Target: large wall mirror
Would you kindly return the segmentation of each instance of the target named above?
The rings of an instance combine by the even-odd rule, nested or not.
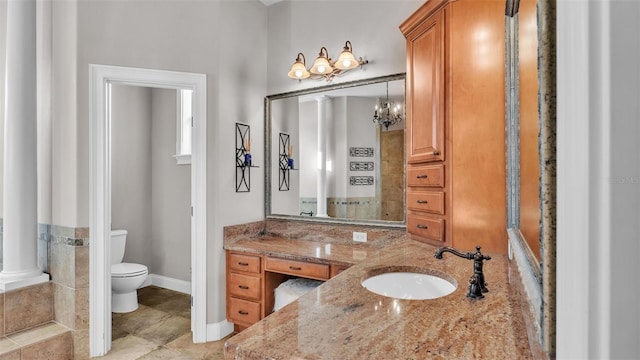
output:
[[[546,353],[553,353],[555,349],[555,117],[555,49],[554,5],[551,0],[506,0],[506,41],[507,156],[508,177],[507,182],[508,229],[510,254],[516,261],[537,327],[537,339]]]
[[[265,147],[266,169],[265,173],[266,205],[266,217],[378,225],[393,227],[404,227],[405,222],[404,187],[404,130],[405,74],[387,76],[268,96],[265,99]],[[400,120],[394,124],[374,122],[375,115],[385,103],[391,104],[391,115]]]

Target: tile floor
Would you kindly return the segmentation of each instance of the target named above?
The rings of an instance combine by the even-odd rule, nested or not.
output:
[[[190,299],[189,295],[153,286],[149,286],[138,290],[139,308],[134,312],[123,314],[112,313],[112,348],[108,354],[95,359],[116,359],[121,360],[148,359],[185,359],[212,360],[223,359],[223,348],[226,338],[219,341],[200,344],[192,344],[192,335],[190,331]]]

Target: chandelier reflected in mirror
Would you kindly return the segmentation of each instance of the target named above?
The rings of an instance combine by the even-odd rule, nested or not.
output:
[[[327,81],[332,81],[333,77],[341,75],[348,71],[364,64],[368,64],[368,60],[363,60],[362,57],[356,59],[352,52],[352,46],[350,41],[346,41],[345,45],[339,56],[337,61],[333,62],[329,56],[326,47],[321,47],[320,51],[311,68],[307,71],[306,64],[306,59],[303,53],[298,53],[297,57],[288,74],[289,78],[300,80],[309,78],[314,79],[324,79]]]
[[[373,120],[373,124],[384,126],[386,131],[390,127],[402,121],[402,108],[400,104],[394,103],[389,100],[389,85],[387,81],[386,86],[386,100],[380,104],[375,105]]]

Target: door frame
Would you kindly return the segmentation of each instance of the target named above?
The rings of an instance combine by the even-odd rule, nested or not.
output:
[[[191,224],[191,327],[194,343],[206,342],[206,198],[206,115],[206,75],[202,74],[116,66],[89,64],[89,127],[90,167],[89,171],[90,213],[90,239],[89,334],[90,356],[100,356],[105,354],[111,349],[111,277],[110,273],[111,185],[111,84],[117,84],[170,89],[193,89],[193,128],[191,166],[191,201],[192,207]]]

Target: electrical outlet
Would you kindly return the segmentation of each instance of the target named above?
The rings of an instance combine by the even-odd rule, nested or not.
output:
[[[367,251],[353,250],[353,259],[356,260],[362,260],[366,259],[367,255]]]
[[[367,242],[367,233],[365,232],[353,232],[353,241],[360,242]]]

